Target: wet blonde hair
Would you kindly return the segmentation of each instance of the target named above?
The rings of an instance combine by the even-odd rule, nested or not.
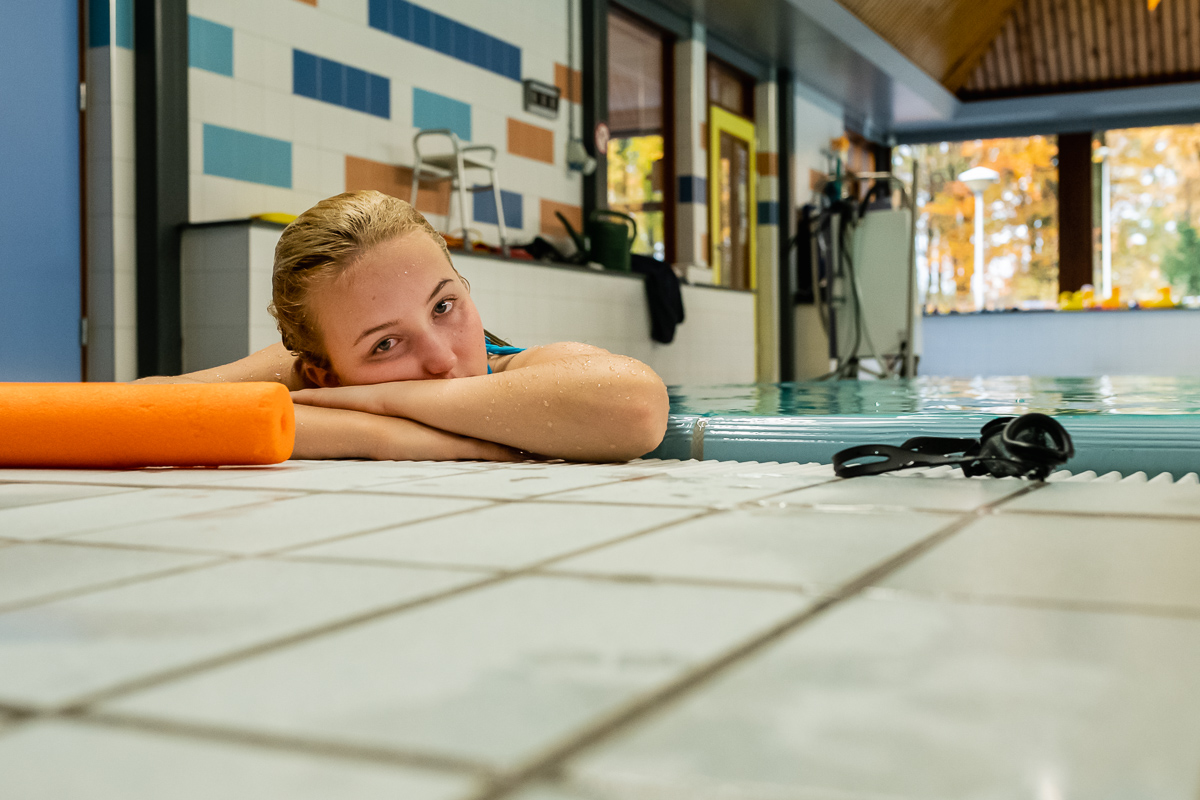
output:
[[[338,276],[358,258],[376,245],[415,231],[425,232],[439,245],[450,263],[450,255],[444,239],[410,203],[377,191],[366,190],[340,194],[324,200],[303,213],[284,230],[276,246],[272,279],[272,302],[268,309],[276,320],[284,345],[306,363],[326,369],[330,367],[315,316],[308,301],[313,288]]]

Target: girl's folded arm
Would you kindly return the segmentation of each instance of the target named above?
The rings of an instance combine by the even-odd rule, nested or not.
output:
[[[527,350],[511,357],[496,374],[447,380],[420,380],[300,391],[293,394],[298,403],[355,410],[413,420],[438,429],[549,456],[577,460],[625,460],[643,455],[659,444],[666,429],[668,406],[667,392],[660,378],[642,362],[582,344],[562,343]]]

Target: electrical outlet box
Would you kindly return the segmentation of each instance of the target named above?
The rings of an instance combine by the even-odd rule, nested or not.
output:
[[[524,92],[524,110],[531,113],[551,119],[557,119],[561,91],[557,86],[526,78],[523,82]]]

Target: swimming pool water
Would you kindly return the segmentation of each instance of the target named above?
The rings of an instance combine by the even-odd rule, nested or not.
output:
[[[1115,376],[1092,378],[998,377],[966,379],[923,377],[910,380],[797,382],[793,383],[669,387],[672,414],[699,416],[783,416],[908,414],[915,413],[986,414],[996,416],[1033,412],[1060,415],[1128,414],[1149,415],[1200,414],[1200,378]]]
[[[1200,378],[1132,377],[1070,378],[1021,377],[954,379],[928,377],[904,381],[854,381],[669,387],[672,411],[665,439],[649,456],[665,458],[828,463],[839,450],[866,443],[899,444],[915,436],[978,437],[981,426],[996,417],[1040,411],[1058,418],[1074,439],[1076,455],[1066,466],[1073,471],[1171,473],[1177,478],[1200,469]]]

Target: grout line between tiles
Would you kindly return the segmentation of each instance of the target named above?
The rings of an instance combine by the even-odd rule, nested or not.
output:
[[[1112,518],[1126,520],[1135,520],[1140,522],[1153,521],[1173,521],[1200,522],[1200,514],[1167,514],[1155,511],[1135,512],[1124,512],[1073,510],[1068,511],[1049,509],[1013,509],[1001,512],[1001,516],[1028,516],[1026,515],[1092,519],[1099,518]]]
[[[941,529],[862,573],[800,612],[719,656],[695,668],[659,690],[632,701],[601,717],[577,733],[520,766],[503,774],[469,800],[500,800],[535,780],[557,773],[570,758],[617,733],[644,716],[660,709],[706,683],[728,668],[754,654],[832,608],[862,592],[880,579],[944,541],[999,505],[1040,488],[1045,484],[1034,483],[971,512],[964,513]]]
[[[882,600],[898,598],[994,607],[1015,607],[1065,611],[1200,620],[1200,608],[1193,606],[1127,602],[1108,602],[1096,600],[1038,597],[1021,597],[990,594],[972,594],[961,592],[941,592],[893,587],[868,587],[866,595]]]
[[[0,603],[0,614],[6,613],[87,594],[108,590],[147,581],[169,577],[231,562],[238,559],[217,557],[195,564],[189,564],[84,586],[75,587],[6,603]]]
[[[672,585],[689,586],[703,588],[789,592],[809,597],[819,597],[826,594],[814,588],[798,584],[775,582],[666,575],[655,575],[643,573],[603,573],[557,568],[535,568],[530,574],[548,577],[576,579],[600,583],[609,582],[634,584]]]
[[[259,748],[397,766],[415,767],[459,774],[466,773],[485,780],[495,776],[495,769],[489,765],[463,758],[457,758],[443,754],[403,750],[330,740],[321,740],[275,733],[252,731],[105,711],[82,714],[63,714],[60,718],[79,723],[128,729],[180,738],[199,739],[234,745],[244,745]]]

